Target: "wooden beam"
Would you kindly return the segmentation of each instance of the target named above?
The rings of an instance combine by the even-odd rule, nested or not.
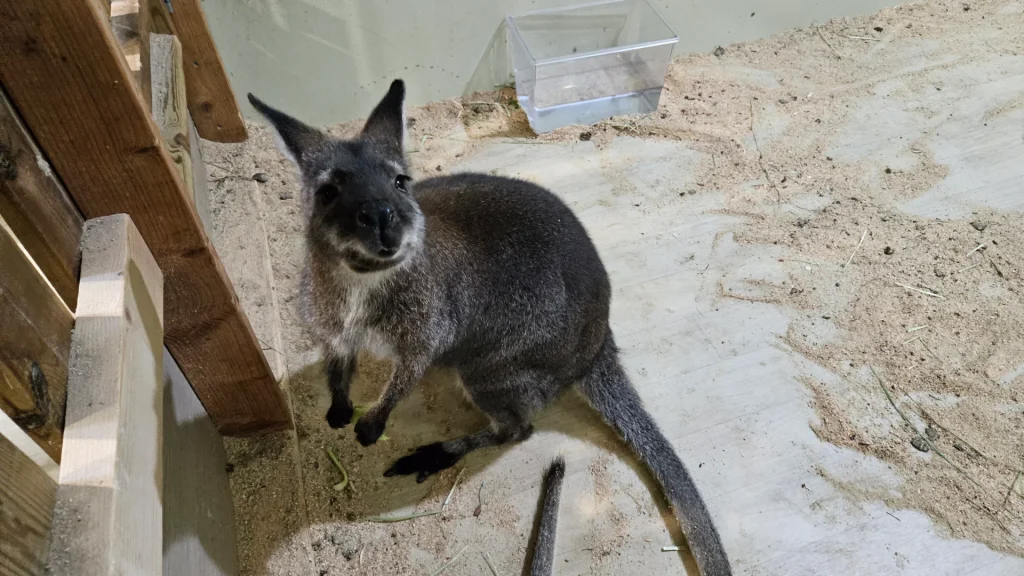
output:
[[[34,441],[55,460],[60,461],[69,348],[74,317],[70,310],[32,261],[4,220],[0,218],[0,327],[0,409],[30,434]]]
[[[5,93],[0,88],[0,214],[67,305],[73,309],[77,298],[78,282],[79,247],[83,218],[21,121]]]
[[[7,437],[5,424],[0,422],[0,576],[40,576],[44,573],[47,547],[56,493],[56,482],[13,441]],[[6,418],[0,413],[0,419]]]
[[[281,429],[290,426],[290,412],[220,262],[186,194],[185,186],[140,95],[130,87],[131,77],[103,14],[90,2],[54,0],[0,0],[0,81],[86,218],[125,212],[131,215],[168,279],[166,343],[222,434],[241,434]]]
[[[238,555],[233,504],[226,467],[227,461],[223,443],[216,428],[171,356],[164,353],[165,392],[164,401],[164,499],[168,504],[164,511],[163,525],[164,575],[238,576]]]
[[[199,0],[173,0],[171,18],[183,48],[189,108],[200,135],[205,139],[218,142],[241,142],[247,139],[246,127],[219,54],[209,29]]]
[[[87,221],[83,235],[81,284],[72,347],[63,456],[60,470],[49,568],[54,576],[111,576],[129,574],[157,575],[162,573],[162,456],[163,382],[163,277],[152,255],[128,215],[116,215]]]
[[[152,90],[152,113],[154,121],[160,130],[169,153],[177,168],[187,189],[189,198],[195,203],[195,193],[193,180],[190,139],[190,127],[191,123],[186,102],[186,93],[184,72],[182,66],[182,52],[180,43],[174,35],[154,34],[150,36],[150,47]]]
[[[150,44],[149,39],[151,24],[151,14],[148,0],[112,0],[110,4],[110,22],[128,66],[132,73],[134,84],[142,96],[144,102],[151,102],[150,89],[151,85],[150,72]]]
[[[193,121],[190,125],[190,147],[192,160],[193,180],[193,187],[196,211],[208,235],[213,231],[210,209],[208,181],[201,140]]]

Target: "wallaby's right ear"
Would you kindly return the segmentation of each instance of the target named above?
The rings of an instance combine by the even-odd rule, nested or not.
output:
[[[249,92],[248,100],[273,126],[278,136],[278,144],[282,151],[286,155],[301,168],[303,167],[304,155],[323,144],[327,138],[322,132],[268,105]]]

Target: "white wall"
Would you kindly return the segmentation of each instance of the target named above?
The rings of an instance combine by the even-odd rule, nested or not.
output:
[[[499,32],[505,15],[582,3],[578,0],[204,0],[203,6],[238,99],[248,117],[256,117],[243,95],[249,91],[309,122],[323,126],[366,115],[396,76],[406,80],[411,105],[462,95],[468,88],[485,89],[492,79],[492,66],[482,61]],[[674,55],[712,50],[717,46],[761,37],[837,17],[870,13],[897,2],[885,0],[650,0],[680,38]]]

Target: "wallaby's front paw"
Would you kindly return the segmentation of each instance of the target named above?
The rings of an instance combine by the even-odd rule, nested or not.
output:
[[[417,483],[421,483],[433,474],[451,467],[458,462],[461,456],[448,452],[440,442],[418,447],[412,454],[399,458],[383,475],[387,477],[398,475],[406,475],[417,474]]]
[[[351,402],[337,402],[333,402],[326,415],[326,419],[330,427],[336,429],[345,427],[351,422],[354,412]]]
[[[386,422],[382,420],[372,419],[368,413],[358,420],[355,426],[355,430],[357,439],[360,444],[365,447],[373,444],[380,438],[384,431]]]

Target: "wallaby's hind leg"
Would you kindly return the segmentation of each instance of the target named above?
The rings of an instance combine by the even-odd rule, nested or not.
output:
[[[385,476],[417,474],[417,482],[422,482],[431,475],[455,465],[459,460],[472,451],[481,448],[526,440],[534,430],[530,422],[535,413],[546,404],[559,388],[549,376],[530,372],[519,372],[512,376],[498,377],[491,375],[475,376],[471,374],[463,374],[464,385],[475,403],[493,422],[489,428],[457,439],[425,445],[418,448],[412,453],[399,459],[385,472]]]

